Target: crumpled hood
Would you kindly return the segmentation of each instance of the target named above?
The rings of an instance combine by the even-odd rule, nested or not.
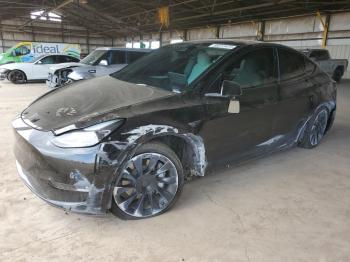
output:
[[[87,66],[87,65],[82,63],[76,62],[68,62],[66,63],[61,63],[50,67],[50,72],[55,72],[55,71],[60,69],[72,67],[76,67]]]
[[[95,123],[100,120],[107,121],[102,117],[113,111],[113,118],[123,118],[123,115],[118,115],[118,110],[125,109],[132,106],[175,95],[174,93],[156,88],[124,82],[116,79],[110,76],[104,76],[66,86],[47,93],[35,101],[26,109],[22,113],[22,119],[28,124],[40,130],[53,131],[71,126],[84,127]]]

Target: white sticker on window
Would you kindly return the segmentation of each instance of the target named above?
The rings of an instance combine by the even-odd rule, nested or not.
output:
[[[221,44],[212,44],[208,47],[216,48],[227,49],[233,49],[237,47],[235,45]]]

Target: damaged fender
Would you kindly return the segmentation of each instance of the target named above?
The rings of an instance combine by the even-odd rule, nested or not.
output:
[[[108,177],[108,180],[104,183],[106,187],[104,193],[102,202],[105,209],[109,209],[111,204],[113,188],[118,175],[122,170],[127,161],[134,155],[139,146],[157,138],[168,137],[174,137],[182,139],[186,144],[186,150],[184,158],[187,160],[188,168],[187,177],[194,176],[204,176],[207,165],[204,143],[201,137],[190,133],[180,133],[177,128],[165,125],[149,125],[138,127],[122,134],[124,138],[122,141],[109,141],[102,144],[97,155],[96,164],[97,168],[96,173],[103,176]]]

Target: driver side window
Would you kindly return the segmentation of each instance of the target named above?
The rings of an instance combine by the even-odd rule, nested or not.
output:
[[[274,53],[272,48],[267,47],[252,51],[244,55],[239,59],[232,63],[222,68],[221,73],[218,74],[219,76],[214,83],[211,92],[214,88],[215,92],[220,92],[222,83],[225,80],[231,81],[235,82],[241,86],[241,88],[249,88],[262,86],[276,81],[275,72]]]
[[[237,83],[243,88],[258,86],[270,83],[275,80],[274,75],[274,57],[272,48],[264,48],[259,50],[253,51],[247,54],[240,59],[230,67],[226,69],[225,76],[226,80],[233,81]]]

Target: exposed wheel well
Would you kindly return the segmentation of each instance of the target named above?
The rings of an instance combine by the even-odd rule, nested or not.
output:
[[[168,136],[162,136],[154,138],[149,141],[162,143],[166,145],[172,149],[181,161],[184,171],[185,178],[188,179],[194,174],[195,167],[194,163],[195,159],[195,154],[193,148],[193,146],[187,141],[183,138],[176,136],[170,135],[166,135]]]
[[[339,69],[342,70],[343,74],[344,72],[344,66],[340,65],[341,66],[337,66],[335,70]]]
[[[328,133],[328,132],[331,128],[333,125],[335,118],[336,111],[336,107],[335,107],[330,111],[329,112],[329,116],[327,126],[325,132],[325,134]]]

